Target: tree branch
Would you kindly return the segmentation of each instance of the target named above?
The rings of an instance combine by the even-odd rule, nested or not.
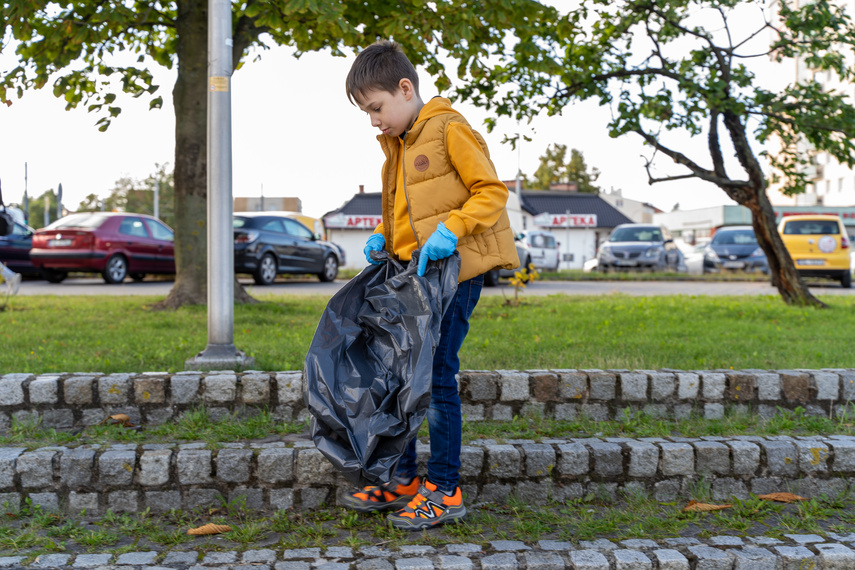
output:
[[[823,123],[806,122],[805,120],[801,119],[797,121],[788,116],[777,113],[752,110],[746,110],[747,115],[757,115],[772,118],[790,126],[794,126],[807,127],[814,130],[842,134],[850,138],[855,138],[855,132],[840,128],[835,128]],[[792,111],[800,111],[800,106],[792,105]]]
[[[670,157],[675,163],[683,165],[691,171],[693,176],[715,184],[723,189],[728,188],[740,188],[745,186],[746,182],[736,181],[718,175],[714,172],[702,167],[683,154],[664,146],[652,135],[640,129],[636,129],[633,131],[643,137],[645,141],[657,150]]]
[[[708,146],[713,162],[713,169],[716,175],[725,178],[727,178],[722,154],[720,144],[718,132],[718,120],[720,113],[716,110],[711,110],[710,115],[710,126],[708,136]]]

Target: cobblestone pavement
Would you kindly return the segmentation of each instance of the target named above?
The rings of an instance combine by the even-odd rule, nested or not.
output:
[[[311,569],[340,570],[402,570],[455,569],[510,570],[514,569],[635,570],[855,570],[855,532],[848,534],[784,534],[782,540],[766,537],[715,536],[705,539],[678,537],[658,540],[634,539],[615,542],[605,539],[579,542],[578,549],[568,542],[543,540],[534,545],[514,540],[496,540],[484,544],[406,545],[390,550],[378,545],[354,549],[347,547],[309,548],[288,550],[256,549],[200,553],[195,551],[171,551],[165,554],[154,551],[129,552],[122,554],[50,554],[40,556],[26,566],[24,556],[0,556],[0,568],[13,570],[28,568],[111,569],[132,570],[229,568],[243,570],[307,570]]]

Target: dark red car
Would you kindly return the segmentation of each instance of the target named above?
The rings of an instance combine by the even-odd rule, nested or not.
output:
[[[33,239],[30,257],[34,266],[41,268],[46,279],[51,282],[58,283],[65,279],[70,271],[100,273],[107,283],[120,283],[128,276],[135,280],[142,280],[146,274],[175,274],[173,237],[173,230],[155,218],[145,214],[101,212],[71,214],[36,232]]]

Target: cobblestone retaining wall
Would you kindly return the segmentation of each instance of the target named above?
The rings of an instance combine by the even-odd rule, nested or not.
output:
[[[471,501],[503,502],[512,494],[534,504],[582,497],[590,493],[615,497],[620,492],[643,491],[662,501],[690,498],[692,485],[708,484],[714,500],[722,501],[787,490],[807,497],[834,496],[855,488],[855,436],[805,437],[769,437],[739,436],[692,438],[621,438],[494,442],[488,440],[462,447],[461,486]],[[52,447],[29,450],[17,447],[0,447],[0,505],[7,502],[13,509],[27,498],[45,508],[87,512],[151,510],[155,512],[220,504],[221,498],[231,501],[243,496],[249,508],[311,508],[335,502],[351,488],[310,441],[225,444],[221,449],[210,449],[206,443]],[[430,447],[420,443],[417,448],[423,473]]]
[[[743,406],[763,416],[775,415],[779,409],[804,408],[808,414],[835,416],[855,413],[855,369],[827,369],[819,370],[715,370],[711,371],[647,370],[595,370],[463,371],[458,375],[464,414],[469,421],[511,419],[516,415],[541,414],[546,417],[571,420],[582,414],[596,420],[619,419],[625,408],[639,409],[656,416],[682,418],[696,411],[711,419],[723,417],[726,407]],[[7,374],[0,377],[0,434],[10,428],[12,419],[39,418],[45,427],[68,428],[97,424],[110,414],[125,413],[136,424],[156,425],[171,420],[186,410],[202,404],[215,416],[250,408],[267,407],[277,419],[289,421],[304,419],[306,411],[302,398],[302,372],[228,372],[208,372],[120,374]]]

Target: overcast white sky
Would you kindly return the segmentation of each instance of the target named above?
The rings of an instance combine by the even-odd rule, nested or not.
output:
[[[233,133],[233,196],[258,196],[263,189],[264,196],[296,196],[301,198],[304,212],[315,217],[340,206],[364,185],[366,191],[380,191],[380,172],[383,156],[367,117],[347,101],[343,82],[353,59],[314,53],[295,59],[288,48],[274,48],[264,53],[260,62],[249,62],[232,77]],[[34,198],[62,183],[65,206],[72,210],[91,192],[105,198],[116,180],[124,176],[141,179],[154,172],[156,163],[174,163],[174,119],[170,96],[175,75],[160,67],[157,72],[165,102],[162,110],[148,111],[148,102],[119,96],[123,112],[105,134],[93,126],[98,117],[81,109],[64,111],[64,101],[54,98],[49,88],[28,93],[8,107],[0,106],[0,176],[5,202],[20,202],[24,193],[24,164],[28,163],[28,194]],[[513,179],[518,168],[531,177],[548,145],[557,143],[581,150],[589,166],[602,170],[598,184],[607,189],[621,189],[626,197],[649,202],[667,211],[678,201],[683,210],[732,203],[720,189],[698,181],[684,181],[648,186],[642,155],[650,153],[635,136],[610,139],[605,131],[610,109],[591,103],[569,106],[561,117],[539,117],[530,125],[520,126],[506,119],[489,135],[482,123],[487,114],[473,106],[459,103],[455,105],[486,138],[501,179]],[[523,144],[519,152],[500,142],[505,134],[514,134],[518,129],[534,139]],[[423,100],[437,94],[430,77],[419,69]],[[704,137],[672,143],[679,149],[704,151]],[[0,55],[0,69],[6,70],[15,63],[9,52]]]

